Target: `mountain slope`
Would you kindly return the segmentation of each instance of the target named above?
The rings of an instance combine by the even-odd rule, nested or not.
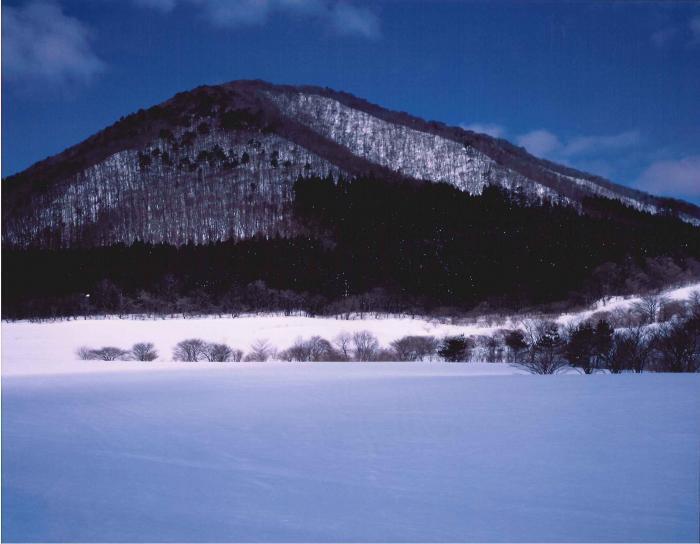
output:
[[[369,173],[387,179],[410,179],[447,182],[470,194],[480,194],[486,186],[496,185],[521,193],[526,200],[544,199],[578,206],[587,196],[604,196],[646,212],[670,211],[687,221],[700,224],[700,208],[684,202],[658,198],[537,158],[503,140],[386,110],[345,93],[318,88],[273,85],[258,81],[240,81],[179,94],[160,105],[130,115],[87,140],[3,181],[3,244],[7,247],[91,247],[138,241],[176,245],[264,237],[297,235],[300,230],[292,215],[293,183],[299,176],[346,177]]]

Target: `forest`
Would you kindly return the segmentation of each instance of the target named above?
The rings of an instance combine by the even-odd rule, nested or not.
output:
[[[458,314],[471,311],[515,311],[557,304],[559,308],[588,303],[608,294],[641,293],[700,278],[700,229],[669,215],[653,215],[605,198],[588,198],[576,206],[553,205],[546,200],[534,201],[521,193],[488,186],[481,195],[473,196],[445,183],[386,180],[375,177],[344,179],[309,177],[294,182],[293,213],[297,236],[256,238],[199,245],[131,244],[88,249],[22,250],[3,248],[3,319],[50,318],[85,315],[145,313],[150,314],[231,314],[260,311],[297,312],[320,315],[370,311],[433,314]]]

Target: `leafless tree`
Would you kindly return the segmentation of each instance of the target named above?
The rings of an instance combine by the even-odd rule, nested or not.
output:
[[[206,358],[209,362],[226,362],[232,360],[233,352],[231,348],[225,344],[221,343],[209,343],[204,346],[203,353]]]
[[[95,358],[94,352],[95,351],[90,348],[83,346],[76,351],[76,353],[79,359],[84,360],[91,360]]]
[[[646,295],[632,305],[633,311],[637,313],[641,318],[643,324],[650,324],[656,322],[660,310],[666,302],[665,298],[658,295]]]
[[[432,336],[406,336],[391,343],[391,346],[395,353],[395,357],[400,361],[420,361],[435,354],[438,346],[438,342],[436,338]]]
[[[700,322],[692,319],[685,321],[671,322],[660,327],[654,336],[654,346],[657,356],[657,369],[666,372],[700,372]]]
[[[351,359],[351,355],[352,337],[349,333],[345,332],[341,332],[334,338],[333,343],[340,354],[342,355],[343,359],[347,361]]]
[[[339,353],[334,350],[330,342],[318,336],[314,336],[307,340],[297,339],[295,343],[281,354],[281,357],[286,360],[293,361],[306,362],[310,361],[314,362],[339,360],[341,357]]]
[[[355,360],[365,362],[374,360],[379,348],[379,343],[376,337],[370,332],[365,330],[356,332],[352,336],[352,343]]]
[[[274,347],[265,339],[257,339],[251,346],[251,352],[246,357],[246,361],[255,362],[263,362],[272,357],[275,352]]]
[[[531,356],[514,364],[534,374],[555,374],[561,371],[569,365],[563,355],[564,342],[561,338],[557,324],[553,322],[540,322],[533,326],[529,333],[531,337],[536,339],[533,346],[531,346]]]
[[[154,347],[153,343],[137,343],[133,345],[131,352],[134,359],[140,361],[151,361],[155,360],[158,356],[158,354]]]
[[[92,351],[93,358],[106,361],[122,360],[126,360],[129,356],[129,352],[125,350],[115,347],[108,346]]]
[[[198,361],[201,357],[205,357],[205,349],[206,345],[205,342],[200,339],[190,339],[179,342],[176,346],[173,353],[174,361],[194,362]]]

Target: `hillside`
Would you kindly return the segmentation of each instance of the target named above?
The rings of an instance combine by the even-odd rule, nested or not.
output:
[[[700,209],[688,203],[655,197],[535,157],[505,141],[384,109],[348,94],[320,88],[282,86],[256,81],[237,81],[225,85],[201,87],[126,117],[83,142],[3,181],[3,247],[65,248],[107,246],[117,243],[196,244],[274,236],[291,237],[302,232],[292,216],[293,182],[301,176],[348,177],[371,174],[384,179],[442,181],[475,196],[487,186],[498,186],[520,194],[530,202],[542,200],[579,207],[587,196],[611,198],[640,211],[669,212],[691,223],[700,223]]]

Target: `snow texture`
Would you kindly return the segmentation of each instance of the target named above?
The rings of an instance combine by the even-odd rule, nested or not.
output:
[[[3,378],[2,445],[2,537],[4,541],[539,541],[698,541],[698,461],[700,457],[700,375],[472,376],[473,364],[403,363],[311,363],[295,364],[220,365],[220,370],[104,373]]]

